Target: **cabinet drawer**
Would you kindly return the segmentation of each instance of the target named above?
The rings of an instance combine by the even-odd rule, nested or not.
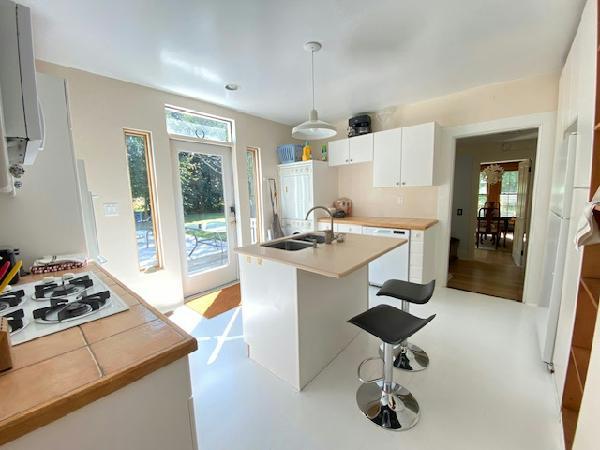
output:
[[[414,230],[412,231],[411,232],[411,244],[415,241],[421,242],[422,243],[424,239],[424,231],[420,230]]]
[[[358,225],[350,224],[335,224],[334,229],[338,232],[347,233],[362,234],[362,226]]]
[[[424,252],[424,243],[422,242],[415,242],[411,239],[410,248],[411,257],[414,255],[420,255],[422,256]]]
[[[409,278],[411,282],[421,283],[422,277],[423,271],[422,273],[422,268],[416,268],[411,265],[409,269]]]
[[[415,253],[411,252],[410,255],[410,265],[411,267],[415,267],[422,268],[424,258],[422,253]]]

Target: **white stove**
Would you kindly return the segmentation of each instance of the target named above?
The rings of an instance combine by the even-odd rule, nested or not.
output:
[[[97,277],[91,271],[77,274],[69,274],[62,277],[48,277],[42,281],[25,284],[13,287],[10,291],[0,294],[0,316],[7,317],[11,333],[11,344],[16,345],[43,336],[49,335],[65,329],[112,315],[129,309],[127,304]]]

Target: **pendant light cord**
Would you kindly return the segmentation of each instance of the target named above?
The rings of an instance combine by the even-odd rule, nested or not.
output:
[[[314,50],[312,50],[311,53],[311,61],[312,81],[312,108],[314,111],[315,107],[315,87],[314,68]]]

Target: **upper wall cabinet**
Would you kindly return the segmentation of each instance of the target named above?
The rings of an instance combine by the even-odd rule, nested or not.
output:
[[[371,161],[373,160],[373,134],[369,133],[361,136],[329,142],[328,147],[329,165],[334,166],[352,164]]]
[[[403,128],[398,128],[374,133],[373,174],[373,187],[399,187],[401,182],[401,163],[402,141]]]
[[[434,121],[416,126],[393,129],[374,133],[373,182],[374,187],[434,186],[434,174],[436,150],[439,150],[440,138],[440,128]]]

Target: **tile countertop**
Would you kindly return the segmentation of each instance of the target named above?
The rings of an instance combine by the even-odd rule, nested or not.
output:
[[[0,445],[26,434],[123,387],[183,357],[197,349],[197,341],[169,320],[97,265],[90,263],[87,267],[69,272],[93,272],[130,306],[128,310],[108,317],[74,327],[12,347],[13,368],[0,374]],[[36,281],[46,275],[24,276],[21,283]]]
[[[288,251],[280,249],[260,246],[259,244],[236,248],[235,251],[240,255],[273,261],[294,266],[300,269],[331,278],[340,278],[364,266],[373,260],[393,249],[407,243],[406,239],[391,239],[383,237],[370,236],[347,233],[343,243],[335,242],[330,245],[320,244],[316,249],[311,247],[295,251]]]
[[[352,217],[338,218],[334,218],[334,223],[343,224],[351,224],[384,228],[410,229],[413,230],[425,230],[433,226],[438,223],[437,219],[410,218],[388,217],[370,217],[350,216]],[[320,222],[330,222],[330,218],[326,217],[322,217],[317,220]]]

